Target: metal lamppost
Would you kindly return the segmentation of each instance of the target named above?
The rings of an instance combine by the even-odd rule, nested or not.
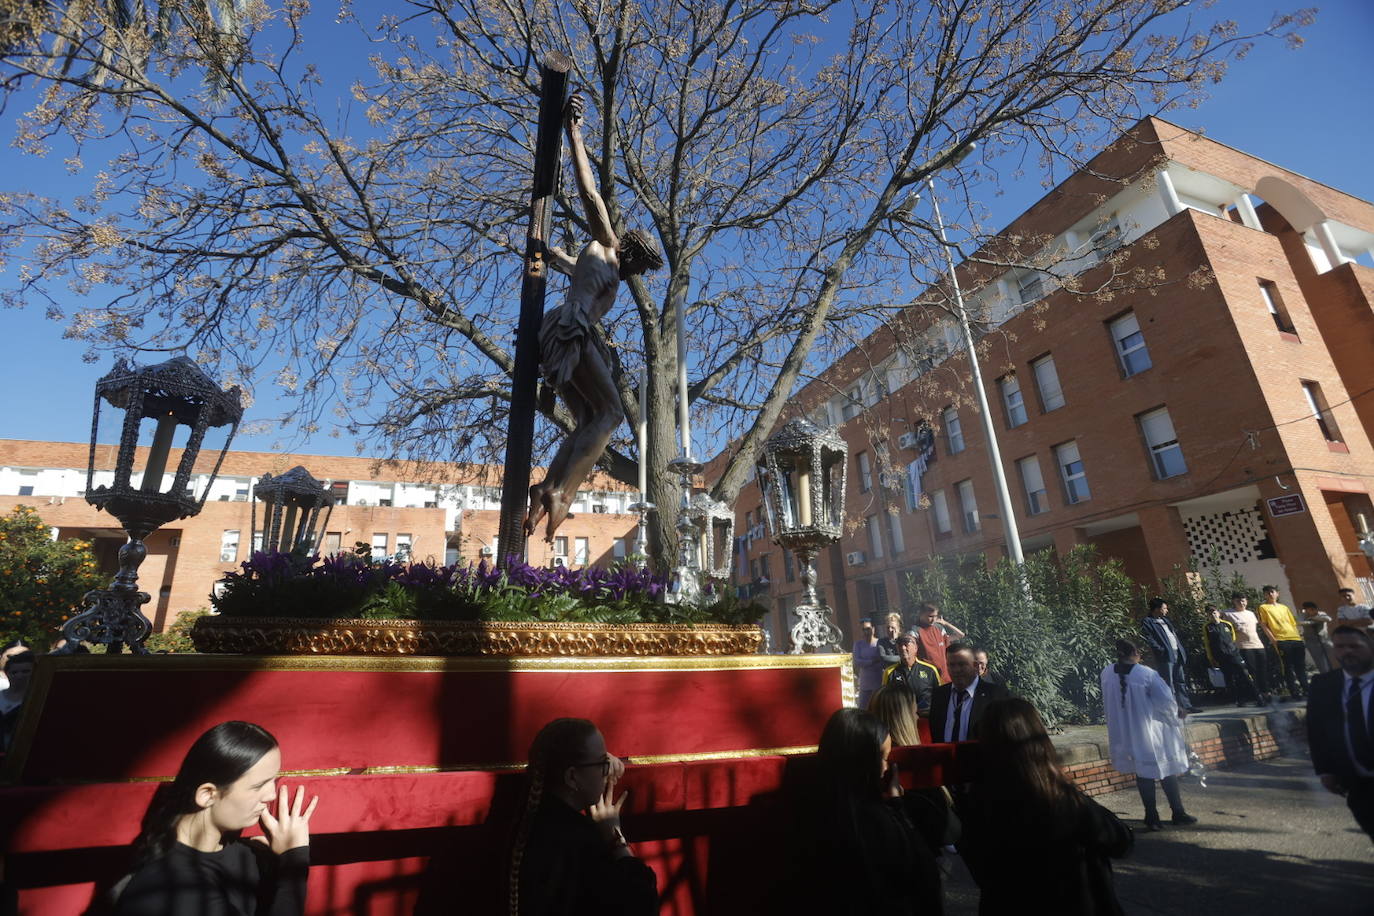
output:
[[[1005,541],[1009,557],[1019,566],[1024,562],[1018,526],[1002,461],[992,414],[986,393],[968,315],[957,276],[952,251],[947,239],[932,176],[927,179],[926,187],[930,193],[938,237],[945,257],[948,275],[953,290],[957,315],[968,357],[973,387],[977,398],[980,419],[986,442],[1000,514],[1003,521]],[[960,149],[949,165],[954,165],[966,158],[975,148],[972,143]]]
[[[792,653],[798,654],[806,650],[840,651],[841,636],[830,609],[818,598],[813,560],[821,548],[838,540],[843,527],[847,448],[835,428],[822,430],[804,417],[789,421],[781,430],[766,441],[756,465],[762,494],[765,518],[773,541],[797,556],[804,591],[802,601],[796,609],[797,621],[791,630]]]
[[[327,525],[334,501],[323,483],[315,478],[302,466],[297,466],[280,475],[262,474],[254,488],[253,530],[256,531],[256,500],[264,504],[262,549],[268,552],[302,550],[311,550],[319,543],[320,535]],[[322,520],[320,510],[327,510]]]
[[[731,575],[733,563],[733,549],[734,511],[728,504],[714,499],[704,492],[695,495],[692,499],[688,514],[696,533],[699,555],[699,568],[706,577],[716,580],[727,580]]]
[[[146,368],[119,358],[113,370],[97,382],[86,493],[87,502],[117,518],[130,539],[119,551],[120,568],[110,588],[93,590],[83,598],[88,609],[68,620],[62,629],[66,644],[59,652],[71,654],[82,641],[107,644],[110,652],[118,652],[126,643],[135,654],[148,654],[143,644],[152,626],[140,609],[151,597],[137,588],[137,571],[147,553],[144,541],[150,533],[166,523],[200,513],[243,413],[238,386],[223,391],[186,356]],[[101,399],[124,412],[112,486],[94,487]],[[203,493],[198,500],[188,485],[207,429],[223,426],[230,428]],[[140,427],[145,418],[156,422],[154,433],[138,487],[132,484]],[[183,425],[191,429],[169,489],[162,489],[176,428]]]

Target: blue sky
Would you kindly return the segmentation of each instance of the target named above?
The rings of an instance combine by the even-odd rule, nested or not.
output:
[[[1367,200],[1374,200],[1374,120],[1368,117],[1370,81],[1369,42],[1374,35],[1374,4],[1366,0],[1340,0],[1323,4],[1302,48],[1290,51],[1271,41],[1231,68],[1227,81],[1211,89],[1210,99],[1198,108],[1169,112],[1164,117],[1184,127],[1205,132],[1211,138]],[[84,345],[63,339],[61,325],[46,319],[41,309],[0,310],[0,326],[11,345],[0,363],[0,389],[8,394],[0,414],[0,437],[42,440],[83,441],[89,438],[93,384],[110,366],[109,359],[93,365],[81,362]],[[253,436],[240,435],[236,448],[266,450],[283,447],[306,453],[355,455],[352,437],[333,438],[323,431],[305,442],[286,430]],[[1044,194],[1035,175],[989,204],[998,227],[1008,222]],[[1273,7],[1250,0],[1221,0],[1208,14],[1238,19],[1243,29],[1262,26]],[[8,148],[0,150],[0,175],[35,175],[32,164]],[[260,420],[270,412],[261,406],[249,411],[246,420]]]

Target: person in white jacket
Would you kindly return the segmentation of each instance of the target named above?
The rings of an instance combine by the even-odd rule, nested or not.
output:
[[[1156,804],[1155,780],[1161,781],[1172,812],[1172,824],[1181,826],[1196,823],[1197,819],[1186,812],[1180,794],[1178,776],[1188,769],[1188,750],[1180,711],[1174,692],[1152,668],[1141,664],[1140,647],[1130,640],[1122,639],[1116,642],[1117,662],[1104,668],[1101,679],[1103,702],[1106,711],[1111,764],[1121,773],[1136,775],[1137,787],[1145,809],[1146,830],[1155,831],[1163,828]]]

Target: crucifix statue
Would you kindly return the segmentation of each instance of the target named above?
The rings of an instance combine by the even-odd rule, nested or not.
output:
[[[540,522],[546,519],[545,540],[552,542],[556,530],[568,516],[578,489],[604,451],[623,416],[620,397],[612,377],[612,356],[603,338],[600,322],[613,305],[621,280],[663,266],[663,259],[651,237],[633,228],[618,236],[596,185],[581,134],[581,125],[585,104],[579,95],[571,96],[564,111],[564,125],[570,147],[576,182],[592,237],[575,260],[555,245],[548,248],[550,266],[571,277],[565,303],[545,313],[539,335],[540,367],[548,393],[557,392],[576,421],[575,428],[560,445],[543,481],[529,488],[529,503],[524,526],[527,535],[533,535]]]

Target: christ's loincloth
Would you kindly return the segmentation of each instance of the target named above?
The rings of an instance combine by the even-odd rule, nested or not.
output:
[[[587,320],[580,308],[569,308],[571,302],[545,313],[540,332],[540,366],[545,382],[561,391],[569,382],[579,366],[589,354],[595,354],[605,366],[610,366],[612,358],[609,349],[593,324]]]

